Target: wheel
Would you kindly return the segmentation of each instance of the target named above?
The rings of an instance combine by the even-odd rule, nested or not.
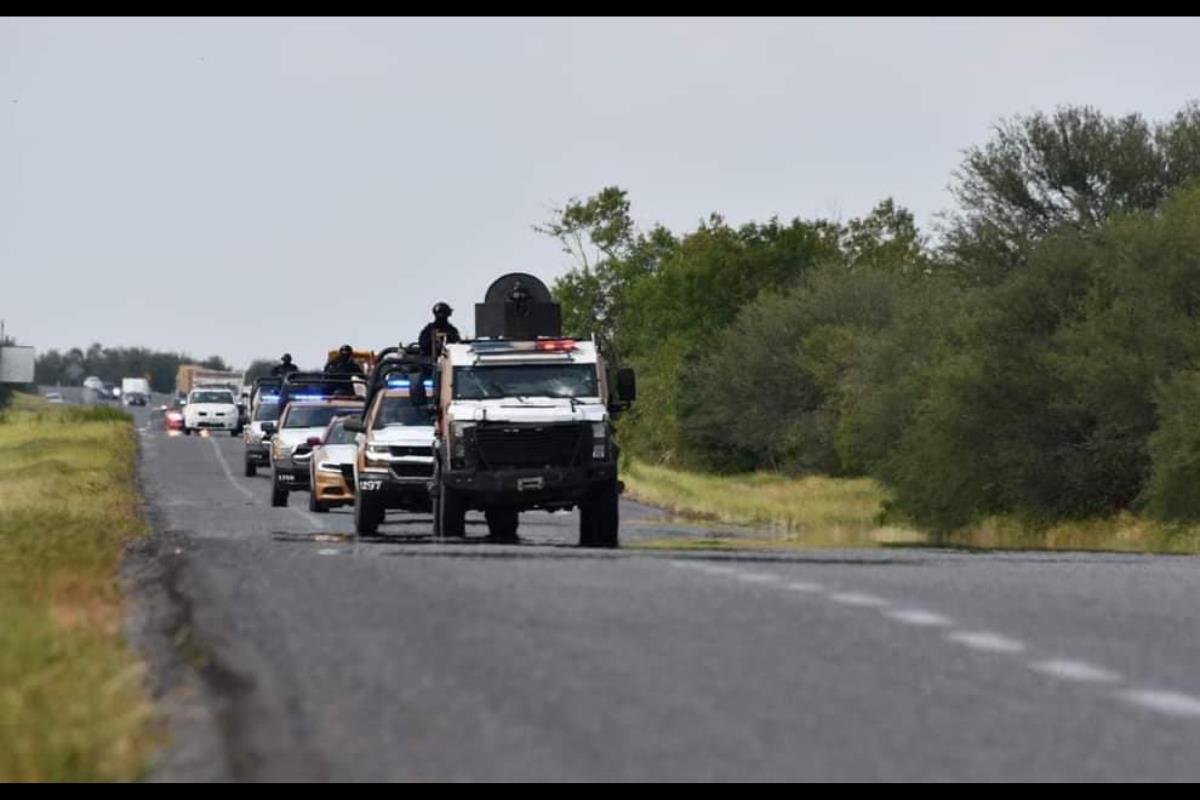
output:
[[[238,437],[241,433],[237,430],[231,430],[230,433],[231,437]]]
[[[509,544],[515,544],[519,542],[517,532],[519,524],[519,514],[516,510],[502,507],[485,509],[485,517],[489,531],[489,538],[496,543]]]
[[[330,508],[327,504],[318,501],[316,495],[315,490],[309,492],[309,511],[316,513],[325,513],[329,512]]]
[[[288,505],[288,490],[280,486],[277,480],[277,476],[272,475],[272,507],[283,507]]]
[[[257,465],[253,462],[247,459],[244,463],[244,473],[246,477],[255,477],[257,473]]]
[[[580,547],[616,549],[619,545],[619,508],[617,483],[613,481],[598,485],[591,490],[580,506]]]
[[[437,501],[434,506],[434,533],[437,538],[465,538],[465,518],[466,508],[460,493],[442,484],[438,493]]]
[[[375,535],[385,515],[385,511],[372,499],[360,493],[356,498],[354,509],[354,519],[356,532],[360,535]]]
[[[192,434],[192,429],[185,427],[184,432],[186,436],[191,436]]]

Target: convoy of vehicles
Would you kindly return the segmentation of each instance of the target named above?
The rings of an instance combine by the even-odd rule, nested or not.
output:
[[[432,534],[441,539],[464,538],[468,511],[482,512],[492,542],[516,543],[522,511],[579,511],[579,546],[610,548],[619,546],[619,449],[614,437],[614,419],[635,400],[637,386],[631,369],[611,370],[594,342],[563,335],[560,310],[541,280],[514,272],[495,281],[476,308],[476,337],[454,343],[438,342],[431,356],[414,345],[353,353],[368,377],[296,372],[281,378],[261,378],[243,389],[239,373],[217,373],[190,365],[181,367],[176,386],[189,397],[179,417],[183,431],[224,430],[244,436],[246,477],[254,477],[259,467],[271,468],[271,506],[286,506],[291,492],[308,491],[310,511],[323,513],[340,506],[354,506],[354,524],[358,534],[375,535],[389,510],[433,516]]]

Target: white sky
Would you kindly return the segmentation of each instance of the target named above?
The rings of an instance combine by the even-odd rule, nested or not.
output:
[[[449,301],[465,334],[489,281],[505,271],[531,271],[549,283],[568,266],[555,243],[530,229],[555,207],[614,183],[628,190],[637,222],[687,230],[715,210],[735,224],[754,220],[860,216],[889,194],[914,212],[923,229],[952,202],[945,188],[964,148],[985,142],[999,118],[1070,103],[1163,120],[1200,94],[1200,19],[1001,20],[307,19],[63,19],[0,18],[0,317],[23,344],[63,349],[93,342],[220,355],[238,366],[290,350],[303,367],[319,367],[326,350],[344,342],[376,349],[415,337],[435,300]]]

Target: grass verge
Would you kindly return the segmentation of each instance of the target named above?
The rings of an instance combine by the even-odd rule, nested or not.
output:
[[[146,532],[135,482],[136,440],[129,417],[115,409],[48,405],[35,398],[18,396],[0,419],[0,711],[0,781],[129,781],[142,775],[151,746],[151,704],[143,683],[143,666],[122,637],[123,606],[118,577],[123,542]]]
[[[1069,550],[1187,554],[1200,553],[1200,526],[1165,525],[1126,512],[1111,518],[1037,525],[1011,517],[993,517],[954,533],[940,536],[905,525],[883,524],[881,512],[889,492],[871,479],[839,479],[817,476],[794,478],[768,473],[722,476],[682,471],[634,461],[623,474],[629,498],[662,508],[680,519],[712,523],[719,527],[712,537],[692,540],[665,539],[640,542],[635,547],[662,549],[742,550],[787,547],[809,548],[920,545],[986,549]],[[753,527],[756,532],[732,531],[722,536],[721,525]]]

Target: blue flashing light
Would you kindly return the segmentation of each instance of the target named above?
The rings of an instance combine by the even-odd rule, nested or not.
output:
[[[281,396],[277,394],[264,394],[260,396],[261,402],[278,402]]]
[[[315,394],[313,395],[291,395],[289,399],[295,401],[297,400],[302,401],[319,401],[328,399],[327,395]]]
[[[386,386],[390,389],[411,389],[411,384],[408,379],[389,379]],[[433,391],[433,381],[430,379],[425,379],[424,384],[427,391]]]

